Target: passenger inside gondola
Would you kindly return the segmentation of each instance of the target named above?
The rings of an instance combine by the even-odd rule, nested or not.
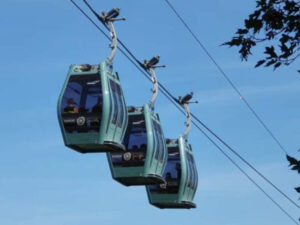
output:
[[[101,113],[102,112],[102,108],[103,102],[102,98],[99,96],[97,102],[93,107],[92,109],[92,113]]]
[[[77,132],[99,132],[101,120],[103,98],[101,85],[99,75],[86,75],[82,76],[71,76],[67,85],[66,90],[64,94],[62,103],[61,105],[63,121],[65,128],[68,133]]]
[[[146,153],[147,149],[147,137],[145,120],[143,115],[137,115],[135,116],[130,116],[127,130],[124,139],[124,144],[126,148],[126,152],[124,154],[116,153],[112,153],[112,159],[114,167],[135,167],[144,166]],[[126,157],[123,155],[126,154]]]
[[[99,96],[98,98],[98,102],[97,100],[96,106],[95,104],[92,109],[92,113],[97,113],[101,112],[102,108],[102,100]]]
[[[153,185],[149,188],[152,193],[169,194],[174,194],[178,193],[181,179],[181,167],[179,149],[176,147],[169,147],[168,150],[168,160],[164,174],[164,177],[166,181],[166,185]]]
[[[78,113],[78,108],[75,107],[75,103],[73,99],[74,98],[68,98],[67,102],[67,106],[64,108],[64,112],[67,113]]]

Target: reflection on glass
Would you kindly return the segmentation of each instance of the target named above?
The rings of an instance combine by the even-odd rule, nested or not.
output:
[[[187,186],[191,188],[192,188],[193,184],[193,170],[191,166],[190,154],[186,151],[186,161],[188,173],[187,180]]]
[[[112,123],[115,124],[117,123],[117,120],[119,112],[118,112],[119,110],[118,97],[117,98],[116,84],[114,81],[110,80],[111,91],[112,97],[113,95],[114,109]]]
[[[119,110],[120,112],[118,120],[118,126],[121,127],[122,127],[123,123],[124,111],[124,105],[122,100],[123,100],[120,86],[116,83],[115,85],[117,94],[117,98],[119,106]]]
[[[101,117],[102,111],[103,98],[101,84],[99,75],[74,75],[70,77],[62,100],[61,107],[62,116],[65,129],[68,133],[76,132],[80,132],[99,131]]]
[[[159,158],[160,153],[161,151],[162,145],[161,140],[159,134],[158,125],[156,121],[152,120],[153,132],[154,138],[156,142],[154,143],[156,143],[155,148],[155,159],[158,160]]]
[[[166,149],[164,148],[166,148],[165,143],[165,141],[162,130],[160,125],[157,124],[158,137],[159,135],[161,145],[160,146],[160,156],[159,158],[160,162],[163,162],[164,157]]]
[[[123,143],[126,148],[126,153],[111,153],[112,162],[115,167],[129,167],[144,166],[147,147],[147,135],[144,115],[130,115],[129,117],[127,130],[124,139]]]
[[[166,181],[166,185],[151,185],[149,190],[153,193],[168,194],[177,194],[179,190],[179,187],[181,179],[181,165],[179,149],[178,147],[168,147],[168,159],[166,167],[164,174],[164,177]]]

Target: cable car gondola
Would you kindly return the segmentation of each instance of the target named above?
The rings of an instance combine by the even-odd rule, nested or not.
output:
[[[157,184],[164,183],[163,173],[167,160],[167,150],[163,133],[158,114],[154,113],[154,103],[158,93],[158,85],[155,74],[154,69],[159,60],[159,57],[154,57],[149,62],[145,60],[145,68],[149,70],[151,75],[154,86],[153,90],[153,94],[149,104],[146,104],[142,107],[128,107],[128,127],[123,142],[126,147],[126,151],[123,153],[108,153],[107,155],[112,175],[115,180],[126,186],[135,185]]]
[[[193,199],[197,188],[198,178],[196,167],[191,146],[188,142],[187,137],[190,129],[191,119],[188,107],[189,100],[192,98],[192,93],[187,95],[183,98],[179,98],[179,102],[184,106],[186,112],[187,118],[186,129],[183,135],[182,135],[177,139],[172,140],[168,139],[166,141],[168,152],[168,159],[166,167],[164,173],[165,184],[155,185],[150,185],[146,186],[148,197],[150,204],[162,209],[167,208],[183,208],[187,209],[194,208],[197,206],[193,203]]]
[[[59,98],[58,105],[58,117],[65,145],[70,148],[82,153],[99,152],[124,151],[125,147],[122,143],[127,126],[128,119],[125,102],[118,74],[112,71],[113,60],[117,47],[117,39],[113,24],[119,14],[119,9],[114,9],[104,14],[101,18],[109,27],[112,39],[111,52],[106,61],[102,62],[98,65],[71,65],[64,85]]]

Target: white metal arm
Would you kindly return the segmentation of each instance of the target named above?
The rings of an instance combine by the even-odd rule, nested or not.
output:
[[[154,57],[150,60],[151,61],[144,60],[144,68],[148,70],[151,76],[151,78],[153,85],[153,89],[151,89],[152,91],[152,96],[149,102],[150,108],[151,106],[152,111],[154,111],[154,105],[158,95],[158,83],[155,71],[154,69],[160,67],[165,67],[164,65],[160,66],[155,65],[159,62],[160,57],[158,56]]]
[[[190,132],[191,126],[191,115],[189,110],[189,106],[187,106],[191,103],[199,103],[196,101],[192,102],[189,100],[191,100],[193,96],[193,92],[190,92],[192,93],[186,95],[183,97],[179,97],[178,102],[179,103],[182,105],[183,105],[187,119],[186,123],[185,121],[186,128],[182,135],[185,140],[187,140],[189,132]]]

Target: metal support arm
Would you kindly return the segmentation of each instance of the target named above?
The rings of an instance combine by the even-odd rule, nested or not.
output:
[[[161,67],[165,67],[165,65],[157,66],[156,64],[159,62],[160,56],[155,56],[157,57],[153,57],[150,61],[144,60],[144,62],[143,67],[148,70],[151,76],[151,78],[153,85],[153,89],[151,89],[152,93],[153,93],[151,98],[149,102],[150,107],[154,112],[154,104],[156,100],[158,93],[158,83],[155,71],[154,69],[157,68]]]
[[[113,60],[116,53],[117,47],[117,36],[115,31],[113,22],[121,20],[125,20],[125,18],[116,18],[118,17],[120,12],[120,8],[115,8],[106,13],[106,12],[103,11],[101,16],[95,11],[87,1],[88,0],[83,0],[84,2],[87,6],[97,18],[100,21],[108,28],[110,32],[111,38],[112,43],[110,44],[111,52],[109,56],[107,57],[106,62],[109,67],[110,71],[108,72],[112,72],[113,66]]]
[[[114,22],[109,21],[108,24],[108,25],[110,32],[112,42],[110,46],[111,50],[111,52],[109,56],[107,57],[106,62],[109,67],[110,67],[110,72],[112,72],[113,64],[113,60],[116,53],[117,47],[117,38],[113,23]]]
[[[189,104],[185,103],[183,104],[187,119],[186,124],[185,122],[186,128],[184,132],[182,135],[184,139],[187,139],[191,128],[191,117],[188,105]]]
[[[112,72],[113,66],[113,60],[116,53],[117,47],[117,37],[114,26],[113,22],[121,20],[125,20],[125,18],[116,18],[118,17],[120,12],[120,8],[114,8],[107,13],[103,11],[102,14],[103,15],[99,18],[101,22],[107,26],[108,26],[109,32],[110,30],[111,40],[112,42],[110,46],[111,50],[111,52],[107,59],[106,58],[106,62],[110,69],[110,72]]]
[[[187,119],[186,123],[185,121],[186,128],[182,135],[185,140],[187,140],[189,132],[190,132],[191,126],[191,115],[189,110],[189,106],[187,106],[191,103],[199,103],[196,101],[192,102],[189,100],[191,100],[193,96],[193,92],[190,92],[192,93],[186,95],[183,97],[180,96],[178,100],[178,104],[179,102],[182,106],[183,105]]]
[[[158,84],[155,72],[156,71],[152,68],[150,68],[149,71],[151,75],[151,79],[153,84],[153,89],[151,89],[153,94],[152,95],[151,100],[150,98],[149,104],[152,110],[154,110],[154,104],[156,100],[158,93]]]

